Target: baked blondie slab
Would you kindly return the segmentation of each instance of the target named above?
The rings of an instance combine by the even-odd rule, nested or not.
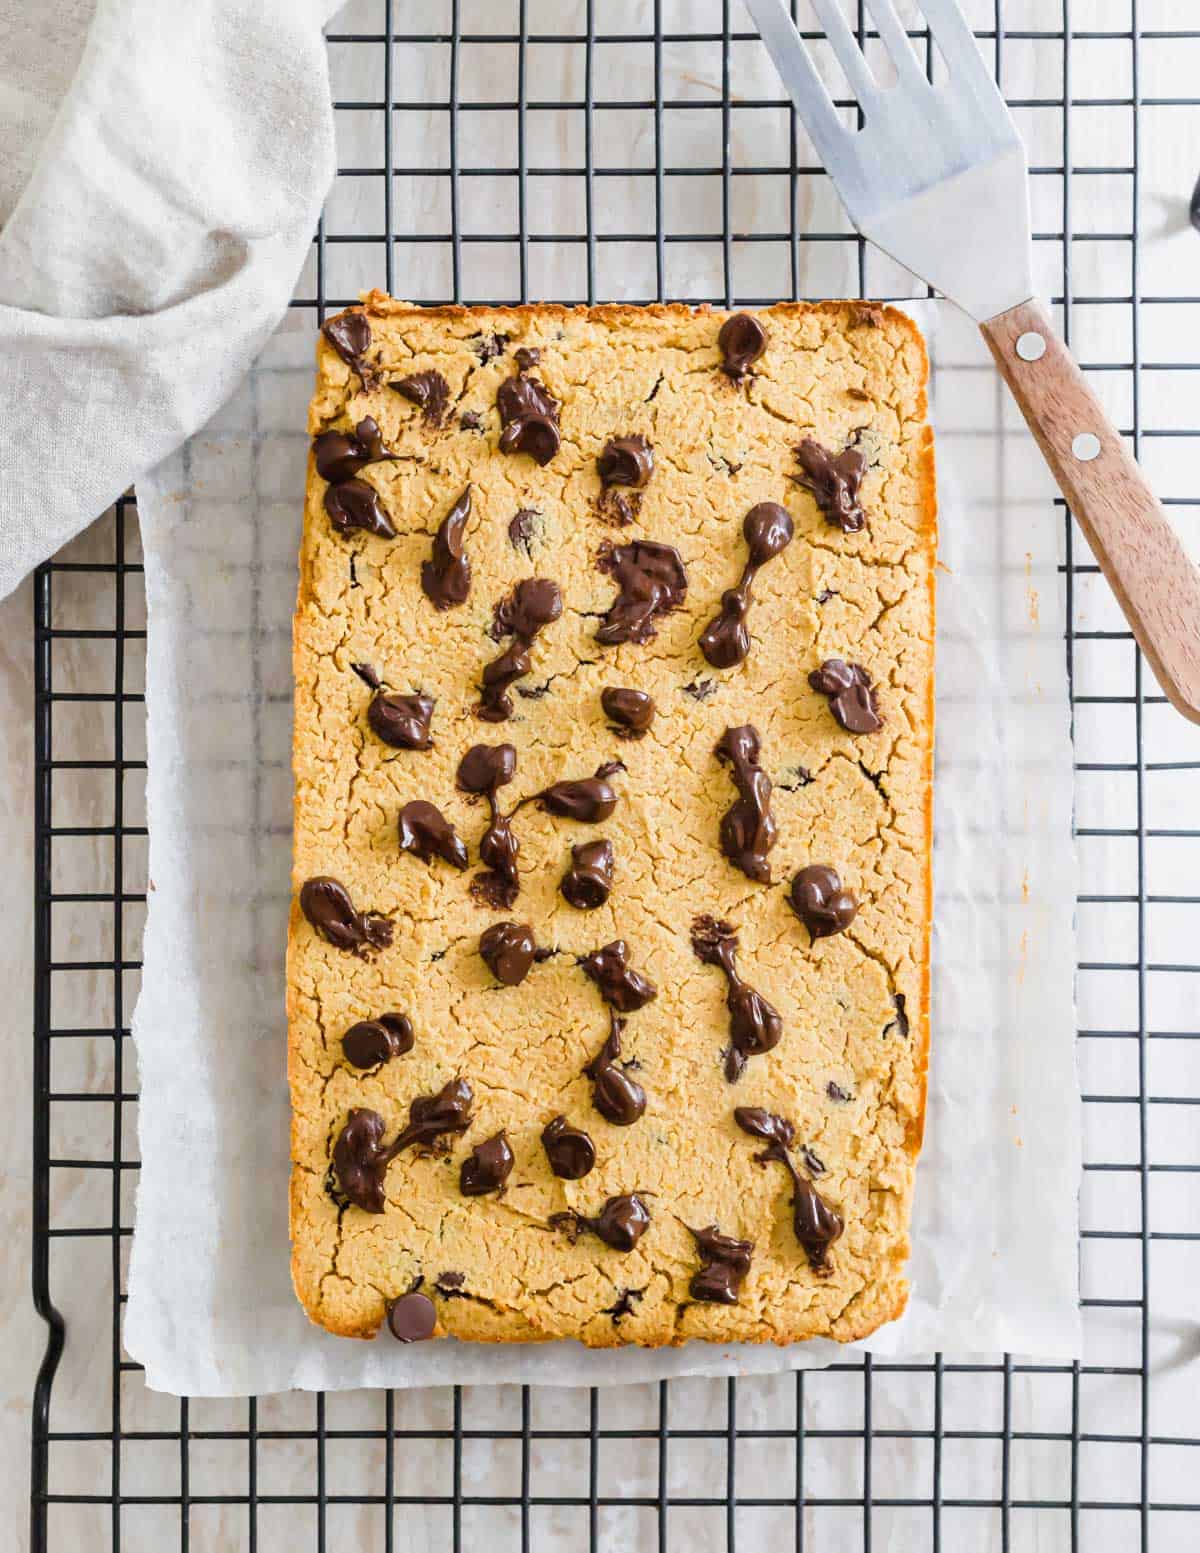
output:
[[[903,1310],[913,1172],[922,1134],[928,1040],[935,505],[925,346],[906,315],[867,303],[783,304],[749,316],[670,306],[419,308],[373,292],[321,332],[295,638],[295,888],[288,956],[294,1286],[311,1319],[339,1335],[514,1341],[574,1337],[591,1346],[862,1337]]]

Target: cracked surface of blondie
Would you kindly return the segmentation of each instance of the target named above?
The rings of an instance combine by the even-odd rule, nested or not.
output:
[[[851,303],[785,304],[759,312],[768,345],[741,382],[724,372],[717,336],[728,315],[679,307],[420,308],[369,294],[364,373],[321,336],[309,433],[347,432],[371,416],[392,459],[364,464],[354,478],[375,490],[396,537],[331,523],[324,481],[310,462],[295,635],[295,891],[288,953],[289,1075],[293,1105],[291,1214],[294,1286],[313,1321],[343,1336],[373,1336],[393,1302],[417,1286],[435,1302],[438,1333],[494,1342],[573,1337],[594,1345],[862,1337],[903,1310],[913,1172],[923,1126],[928,1020],[935,531],[932,437],[926,418],[927,354],[914,324],[897,311]],[[520,895],[503,911],[472,890],[489,804],[456,785],[459,762],[473,744],[514,744],[517,770],[498,796],[501,809],[616,760],[616,810],[591,825],[527,801],[516,814]],[[472,1122],[442,1153],[407,1147],[387,1164],[382,1214],[347,1203],[331,1170],[332,1147],[353,1108],[377,1111],[391,1140],[407,1125],[410,1103],[461,1077],[474,1091]],[[596,633],[617,592],[601,548],[645,539],[675,547],[687,572],[687,594],[645,641],[601,646]],[[610,1032],[609,1007],[578,959],[620,938],[658,996],[622,1017],[620,1068],[645,1090],[645,1110],[631,1126],[601,1116],[587,1073]],[[776,829],[765,884],[721,852],[720,821],[738,795],[717,741],[747,723],[757,729]],[[707,663],[698,641],[746,566],[745,514],[768,501],[787,508],[795,537],[754,576],[748,657],[728,670]],[[739,975],[777,1010],[783,1034],[729,1082],[727,981],[691,947],[698,917],[734,925]],[[528,640],[529,672],[512,682],[507,722],[478,716],[482,670],[515,638],[491,635],[497,606],[532,577],[556,581],[563,608]],[[845,1226],[820,1269],[797,1241],[789,1177],[734,1120],[734,1107],[760,1107],[793,1123],[795,1164]],[[497,389],[517,373],[520,348],[540,354],[527,370],[557,402],[561,444],[543,466],[529,451],[501,452]],[[320,937],[297,904],[302,884],[320,876],[342,881],[356,908],[394,921],[391,946],[355,954]],[[796,447],[808,437],[835,456],[851,446],[864,454],[861,530],[844,532],[801,482]],[[420,583],[437,531],[468,484],[473,490],[462,542],[471,570],[466,602],[438,609]],[[388,693],[433,697],[429,749],[388,745],[366,721],[372,691],[353,665],[371,665]],[[831,658],[866,669],[883,727],[858,735],[842,727],[807,676]],[[788,898],[795,874],[827,864],[859,903],[848,927],[813,939]],[[702,1266],[694,1232],[709,1226],[754,1248],[733,1304],[693,1299],[689,1287]],[[436,805],[468,848],[469,871],[399,849],[397,815],[417,799]],[[553,1214],[598,1215],[608,1199],[637,1192],[651,1221],[631,1251],[547,1225]],[[596,461],[611,439],[642,436],[652,447],[653,473],[631,502],[605,500]],[[612,844],[612,893],[594,910],[570,906],[558,888],[576,847],[606,838]],[[503,920],[528,923],[541,950],[518,985],[502,985],[478,952],[481,932]],[[390,1012],[409,1016],[412,1047],[365,1071],[347,1062],[341,1039],[352,1026]],[[540,1134],[558,1114],[594,1140],[595,1167],[576,1180],[552,1174]],[[468,1196],[459,1188],[462,1160],[503,1129],[515,1160],[502,1192]],[[647,692],[656,710],[644,735],[620,738],[600,699],[609,686]],[[430,418],[428,393],[389,385],[433,371],[449,386],[447,410]]]

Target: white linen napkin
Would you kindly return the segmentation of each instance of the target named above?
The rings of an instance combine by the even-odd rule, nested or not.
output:
[[[332,117],[322,25],[336,7],[331,0],[192,0],[185,5],[148,0],[68,0],[55,14],[30,15],[26,0],[0,0],[0,203],[17,198],[0,236],[0,598],[204,423],[228,398],[279,321],[300,271],[334,167]]]

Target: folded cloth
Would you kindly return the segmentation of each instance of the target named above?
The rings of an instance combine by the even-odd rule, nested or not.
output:
[[[183,6],[154,0],[98,0],[80,50],[86,5],[65,6],[60,32],[30,25],[23,0],[0,0],[0,123],[11,135],[41,127],[57,80],[44,55],[55,47],[80,59],[0,239],[0,598],[204,423],[230,395],[283,314],[301,268],[334,167],[332,117],[322,26],[336,6],[328,0],[194,0]]]

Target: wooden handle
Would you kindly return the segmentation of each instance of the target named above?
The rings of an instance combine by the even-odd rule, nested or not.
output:
[[[1200,571],[1187,556],[1164,510],[1039,303],[1031,300],[993,318],[980,327],[996,360],[1131,627],[1136,640],[1170,702],[1188,719],[1200,723]]]

